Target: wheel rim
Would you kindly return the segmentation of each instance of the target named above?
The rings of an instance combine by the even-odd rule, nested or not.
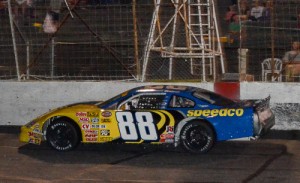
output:
[[[73,131],[69,128],[65,126],[58,126],[60,127],[56,127],[53,131],[51,131],[50,135],[50,139],[49,139],[52,144],[56,147],[60,147],[62,148],[70,146],[75,139],[74,140],[74,135]]]
[[[187,132],[186,141],[187,146],[188,146],[193,149],[197,150],[201,149],[209,144],[209,142],[211,139],[211,138],[206,131],[206,130],[198,126],[197,127],[193,127]]]

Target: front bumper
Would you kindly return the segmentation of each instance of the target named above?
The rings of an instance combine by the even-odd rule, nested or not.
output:
[[[35,144],[39,145],[40,144],[41,144],[42,139],[43,135],[40,131],[35,129],[29,128],[25,126],[22,126],[21,128],[21,132],[19,136],[20,143],[21,142]]]

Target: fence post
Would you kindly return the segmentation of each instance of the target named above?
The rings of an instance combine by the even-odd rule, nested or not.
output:
[[[55,57],[55,43],[54,36],[51,41],[51,59],[50,57],[51,61],[51,77],[53,80],[54,75],[54,71]]]
[[[30,71],[29,64],[30,66],[30,45],[28,40],[26,43],[26,69],[27,67],[26,72],[26,79],[29,79]]]
[[[17,49],[15,36],[15,32],[13,23],[13,19],[11,7],[11,0],[8,0],[8,7],[9,15],[10,25],[12,37],[13,46],[15,58],[16,69],[18,81],[20,81],[21,80],[19,68],[18,54]]]

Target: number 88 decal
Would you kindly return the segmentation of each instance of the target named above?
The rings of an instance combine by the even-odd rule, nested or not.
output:
[[[146,140],[152,141],[158,139],[156,128],[154,123],[152,114],[149,112],[136,112],[135,114],[135,118],[137,122],[137,128],[134,122],[133,113],[129,112],[118,112],[117,111],[116,116],[118,123],[120,132],[122,139],[127,140],[138,140],[138,132],[140,135],[141,139]]]

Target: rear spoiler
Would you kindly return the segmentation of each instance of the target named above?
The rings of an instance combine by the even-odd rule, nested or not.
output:
[[[270,108],[270,98],[271,100],[270,94],[268,97],[260,100],[255,101],[254,106],[254,107],[257,112],[261,112],[265,110],[266,109]]]

